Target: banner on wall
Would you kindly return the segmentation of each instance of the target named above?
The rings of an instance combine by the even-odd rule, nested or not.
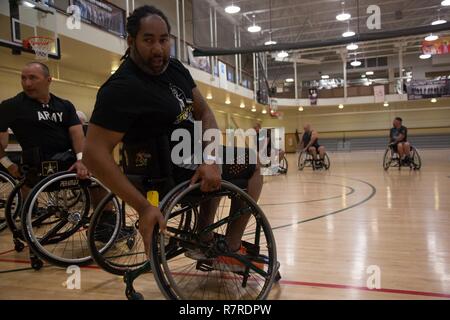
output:
[[[187,47],[188,49],[188,64],[198,69],[202,70],[206,72],[211,73],[211,70],[209,57],[205,57],[199,56],[201,57],[195,57],[193,53],[194,49],[194,48],[188,45]]]
[[[311,107],[313,105],[317,105],[318,94],[318,90],[316,88],[313,88],[309,89],[309,95],[310,103]]]
[[[378,85],[380,86],[375,86],[373,87],[375,100],[376,103],[380,102],[384,102],[385,100],[385,89],[384,85]]]
[[[226,64],[221,61],[218,62],[219,72],[219,84],[220,88],[227,90],[228,88],[227,82],[228,84],[227,75]]]
[[[423,54],[439,55],[444,54],[448,54],[450,51],[450,37],[442,37],[437,40],[433,41],[423,41],[422,44],[422,50]]]
[[[450,81],[445,79],[441,80],[413,80],[407,84],[408,99],[411,100],[435,98],[445,96],[450,96]]]
[[[119,36],[126,36],[125,27],[125,11],[122,9],[111,4],[102,1],[96,0],[71,0],[71,4],[78,6],[80,9],[80,15],[83,21],[87,22],[96,26],[108,32],[113,33]]]

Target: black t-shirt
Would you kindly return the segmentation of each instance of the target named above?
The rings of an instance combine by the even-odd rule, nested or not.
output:
[[[194,130],[193,101],[192,89],[197,86],[188,70],[184,67],[180,61],[171,58],[165,71],[160,75],[153,76],[145,73],[133,62],[131,58],[127,58],[116,71],[99,90],[94,110],[90,122],[109,130],[125,133],[123,139],[124,144],[130,146],[152,144],[157,137],[170,137],[172,130],[179,128],[186,128],[191,134]]]
[[[68,128],[72,126],[80,124],[76,111],[72,103],[68,101],[51,94],[49,103],[45,105],[29,97],[23,92],[10,99],[3,101],[0,105],[0,132],[7,131],[8,127],[12,129],[17,140],[21,146],[23,151],[39,148],[43,155],[52,155],[72,148],[72,144]]]
[[[397,142],[403,142],[407,141],[407,128],[403,126],[399,127],[398,129],[394,127],[390,129],[390,138],[391,142],[395,142],[400,134],[401,134],[404,136],[402,140]]]
[[[161,75],[154,76],[146,74],[133,62],[131,58],[127,58],[116,71],[99,90],[94,110],[90,122],[109,130],[125,133],[123,142],[129,144],[145,143],[151,137],[156,137],[169,134],[174,126],[191,128],[192,118],[193,103],[192,90],[196,85],[189,72],[177,59],[171,59],[167,68]]]

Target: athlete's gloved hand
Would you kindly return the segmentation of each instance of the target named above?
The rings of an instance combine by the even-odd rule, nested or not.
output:
[[[15,178],[20,178],[21,176],[20,170],[18,166],[15,164],[11,164],[7,169],[10,175],[14,177]]]

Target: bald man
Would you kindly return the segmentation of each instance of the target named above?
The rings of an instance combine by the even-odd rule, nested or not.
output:
[[[78,118],[73,104],[50,93],[50,85],[52,81],[48,67],[40,62],[31,62],[26,64],[21,73],[21,83],[23,91],[12,98],[3,101],[0,105],[0,132],[3,137],[7,132],[8,128],[12,129],[22,149],[23,163],[31,167],[39,166],[42,161],[55,160],[56,156],[72,150],[72,162],[68,169],[76,171],[80,178],[88,177],[88,171],[81,161],[84,142],[84,136],[81,124]],[[0,144],[0,162],[8,171],[11,175],[17,178],[21,176],[18,166],[7,157],[4,146]]]
[[[318,133],[312,128],[310,124],[304,124],[304,131],[300,139],[300,147],[304,152],[308,152],[312,155],[315,162],[323,162],[325,155],[325,147],[319,145],[318,140]],[[319,153],[320,159],[317,159],[317,153]]]

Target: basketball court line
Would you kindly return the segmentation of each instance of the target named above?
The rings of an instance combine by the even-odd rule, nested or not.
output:
[[[366,287],[349,285],[334,284],[328,283],[313,282],[309,282],[290,280],[280,280],[278,284],[282,285],[312,287],[333,289],[350,290],[364,291],[391,294],[411,295],[420,296],[443,298],[450,299],[450,293],[442,293],[421,291],[398,289],[385,288],[375,289],[370,289]],[[25,263],[29,263],[31,262],[26,260],[6,259],[0,258],[0,262]],[[80,269],[92,269],[100,271],[104,271],[100,267],[96,266],[81,266]],[[6,270],[0,273],[24,271],[33,269],[31,268],[25,268],[21,269]],[[50,267],[50,265],[42,267]]]
[[[371,193],[367,197],[360,201],[354,204],[347,207],[336,210],[322,215],[307,219],[284,225],[278,226],[273,227],[272,230],[276,230],[285,228],[300,224],[307,222],[316,220],[329,216],[334,215],[347,210],[354,208],[363,204],[368,201],[375,196],[377,190],[375,186],[366,181],[355,178],[351,178],[340,176],[332,176],[335,177],[344,178],[346,179],[358,181],[363,183],[367,185],[371,188]]]

